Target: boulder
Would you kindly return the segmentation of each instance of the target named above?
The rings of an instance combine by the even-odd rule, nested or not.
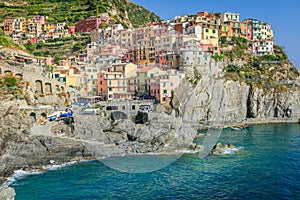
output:
[[[16,194],[14,189],[7,186],[3,186],[5,187],[0,188],[0,200],[14,200],[14,198]]]
[[[235,146],[231,144],[226,144],[218,143],[215,145],[214,146],[211,152],[213,155],[218,155],[224,153],[228,148],[233,149],[237,148]]]

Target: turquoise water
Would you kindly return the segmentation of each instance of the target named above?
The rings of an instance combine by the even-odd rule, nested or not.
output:
[[[11,186],[15,188],[17,194],[16,199],[24,200],[29,199],[300,199],[300,124],[283,124],[279,125],[272,125],[254,126],[242,131],[236,131],[224,130],[219,142],[233,144],[241,149],[230,154],[200,158],[195,154],[185,154],[169,165],[157,171],[146,173],[130,173],[120,172],[110,168],[98,161],[84,162],[69,166],[56,170],[50,170],[38,175],[31,175],[21,179],[17,179]]]

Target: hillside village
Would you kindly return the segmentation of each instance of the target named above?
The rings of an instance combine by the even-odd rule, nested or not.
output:
[[[47,77],[57,80],[82,92],[87,96],[98,96],[100,100],[123,99],[140,97],[153,98],[161,102],[172,96],[173,92],[178,86],[181,80],[185,75],[185,70],[194,66],[212,67],[216,68],[220,61],[232,67],[231,63],[236,60],[240,60],[240,65],[246,63],[249,59],[266,60],[274,62],[284,62],[287,58],[281,47],[275,46],[275,38],[270,24],[249,18],[240,21],[240,14],[227,12],[223,13],[210,13],[205,10],[194,15],[177,16],[171,21],[164,21],[148,24],[147,26],[134,29],[126,29],[120,24],[114,23],[105,15],[83,19],[73,26],[69,26],[65,23],[49,24],[46,16],[37,16],[27,19],[21,17],[17,18],[6,18],[0,26],[6,35],[10,35],[14,41],[20,44],[33,44],[37,46],[51,40],[59,40],[63,42],[63,38],[66,38],[82,34],[89,35],[91,41],[79,55],[61,56],[60,58],[33,56],[22,54],[12,55],[4,52],[0,53],[0,59],[12,59],[22,62],[36,63],[45,69]]]

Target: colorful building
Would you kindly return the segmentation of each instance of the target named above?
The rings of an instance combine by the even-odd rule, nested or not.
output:
[[[161,69],[155,66],[149,66],[138,70],[137,73],[137,78],[138,90],[140,94],[147,94],[150,92],[150,88],[149,90],[151,80],[157,79],[156,78],[159,74],[161,70]]]
[[[274,41],[272,40],[266,40],[262,41],[263,40],[259,41],[254,41],[253,44],[253,51],[252,53],[257,56],[270,55],[274,55]]]
[[[104,23],[106,24],[110,24],[110,20],[108,18],[104,18],[100,16],[98,17],[91,17],[84,19],[80,21],[76,24],[76,29],[75,27],[76,32],[91,32],[92,30],[96,30],[100,28],[102,28],[102,24]]]
[[[155,80],[151,81],[150,86],[150,92],[151,96],[155,96],[156,100],[158,100],[161,102],[166,101],[167,98],[171,98],[175,90],[179,85],[180,84],[180,80],[185,77],[184,73],[180,73],[179,71],[175,70],[169,70],[167,71],[162,71]]]

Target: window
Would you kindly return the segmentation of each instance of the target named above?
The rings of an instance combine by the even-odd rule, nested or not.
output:
[[[206,33],[210,32],[208,31],[210,30],[206,29]]]
[[[167,94],[167,90],[163,90],[163,94]]]
[[[164,87],[166,87],[166,83],[164,81],[163,86]]]
[[[114,79],[116,79],[116,74],[114,74]]]
[[[111,81],[109,81],[109,86],[111,86]]]
[[[154,74],[150,74],[150,78],[154,78]]]
[[[112,88],[109,88],[109,91],[112,91]]]
[[[102,81],[100,81],[100,85],[102,85]]]

